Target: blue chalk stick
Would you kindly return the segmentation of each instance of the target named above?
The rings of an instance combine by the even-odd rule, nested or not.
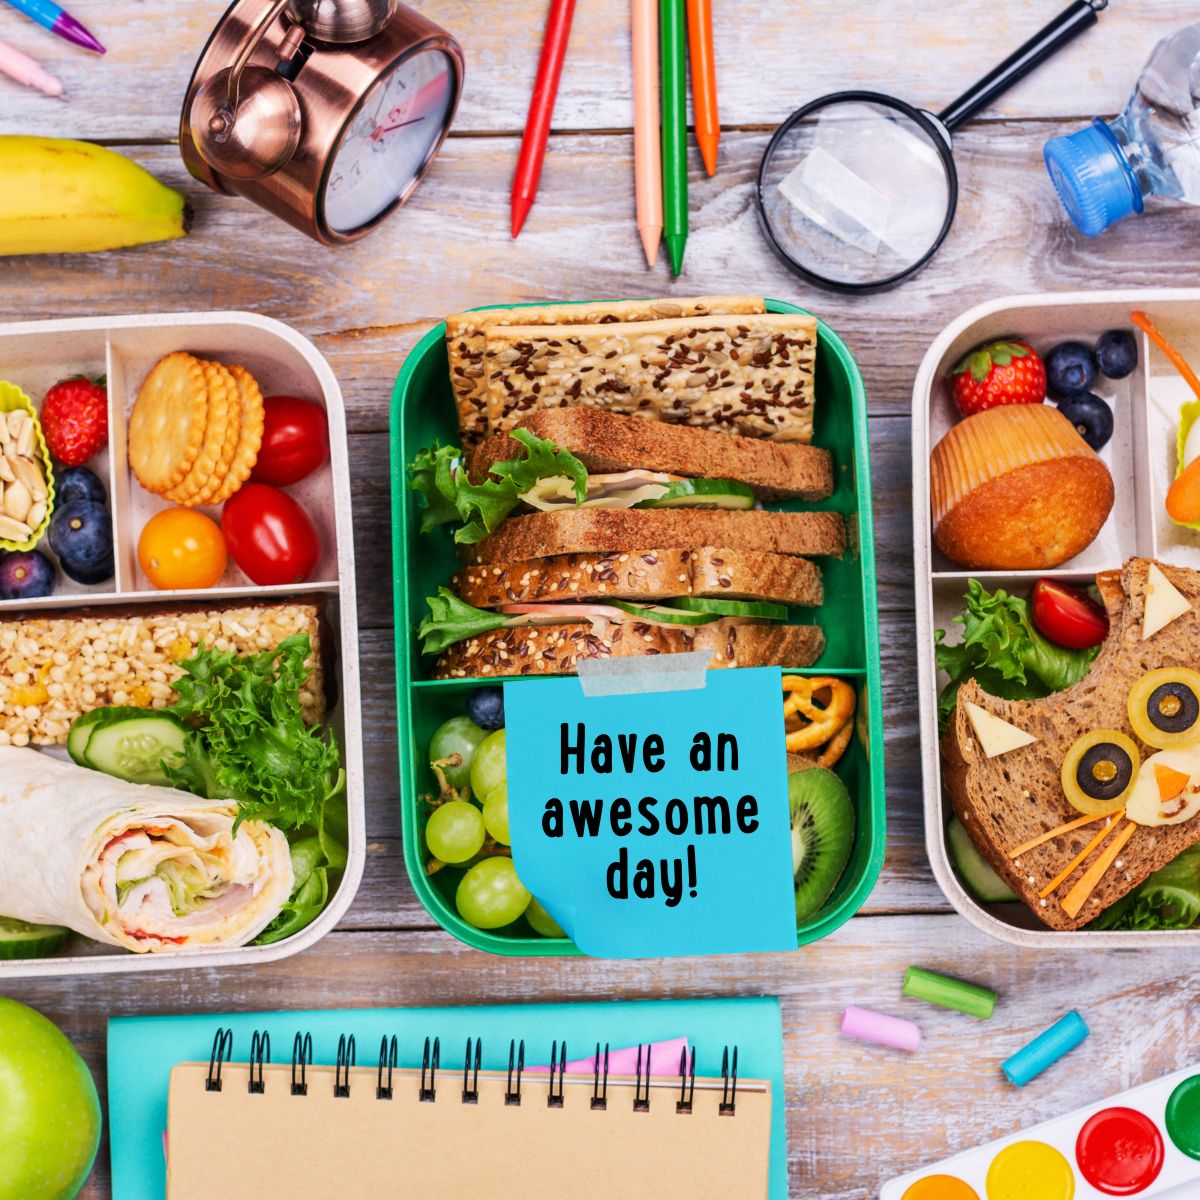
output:
[[[1081,1043],[1090,1033],[1084,1020],[1077,1011],[1072,1010],[1003,1063],[1002,1070],[1012,1084],[1020,1088],[1028,1083]]]

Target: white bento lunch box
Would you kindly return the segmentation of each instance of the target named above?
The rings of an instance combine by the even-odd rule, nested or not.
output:
[[[109,583],[85,587],[62,578],[53,596],[0,602],[0,620],[89,607],[211,603],[224,606],[286,598],[321,603],[328,721],[340,744],[347,779],[348,859],[340,884],[318,919],[295,935],[272,945],[140,954],[72,939],[66,952],[49,958],[0,961],[0,978],[83,975],[266,963],[310,947],[336,925],[356,894],[365,859],[365,827],[357,621],[348,455],[342,394],[330,366],[309,341],[279,321],[246,312],[211,312],[56,320],[0,325],[0,377],[21,388],[39,408],[41,397],[55,381],[76,374],[108,377],[109,445],[92,467],[107,486],[113,525],[115,576]],[[322,542],[321,558],[310,580],[300,585],[261,587],[250,582],[231,561],[217,585],[201,591],[161,591],[154,588],[137,567],[137,539],[146,520],[169,503],[141,489],[127,467],[125,444],[127,415],[142,379],[160,358],[176,349],[247,367],[265,394],[292,394],[323,405],[329,422],[330,461],[288,491],[306,508]],[[50,553],[44,539],[37,547]]]
[[[1180,404],[1195,397],[1177,373],[1140,330],[1138,368],[1123,381],[1098,380],[1096,390],[1112,403],[1115,433],[1099,454],[1113,473],[1115,504],[1097,539],[1084,552],[1055,569],[1020,572],[962,571],[943,557],[932,541],[928,461],[932,449],[958,417],[946,384],[948,372],[972,346],[1002,337],[1027,339],[1041,354],[1067,338],[1090,342],[1107,329],[1131,327],[1130,312],[1142,309],[1192,363],[1200,363],[1200,289],[1167,290],[1125,290],[1006,297],[974,307],[944,328],[923,358],[914,386],[912,427],[914,555],[922,771],[927,849],[935,878],[954,908],[982,932],[1022,947],[1092,947],[1200,946],[1200,929],[1176,931],[1057,931],[1041,925],[1022,903],[983,905],[967,892],[953,870],[944,835],[950,806],[943,796],[937,720],[937,695],[942,682],[934,663],[934,630],[941,628],[956,642],[952,617],[960,612],[968,578],[978,578],[987,588],[1001,587],[1021,593],[1043,576],[1088,586],[1099,571],[1118,568],[1130,557],[1142,556],[1200,570],[1200,536],[1173,524],[1165,513],[1164,498],[1174,476],[1176,433]]]

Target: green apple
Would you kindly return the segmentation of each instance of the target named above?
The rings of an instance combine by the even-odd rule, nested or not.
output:
[[[34,1010],[12,999],[0,998],[0,1200],[72,1200],[82,1188],[92,1168],[100,1139],[101,1113],[94,1081],[85,1063],[70,1042],[54,1024]]]

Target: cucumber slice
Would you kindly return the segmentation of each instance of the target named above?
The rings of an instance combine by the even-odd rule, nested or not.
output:
[[[711,623],[716,617],[705,613],[684,611],[678,608],[661,605],[632,603],[613,599],[612,606],[634,616],[640,616],[655,622],[687,626],[697,626]]]
[[[656,499],[643,501],[634,507],[639,508],[701,508],[735,510],[753,509],[755,502],[754,493],[747,485],[733,481],[701,478],[679,480],[667,486],[666,491]]]
[[[947,825],[947,842],[952,863],[968,891],[978,900],[984,903],[997,903],[1018,900],[1016,895],[981,855],[961,822],[954,816]]]
[[[95,725],[84,752],[85,765],[128,782],[165,785],[170,782],[162,766],[163,761],[182,759],[186,730],[174,716],[137,709],[135,715],[123,716]]]
[[[707,613],[719,617],[739,617],[781,621],[787,618],[786,606],[765,602],[730,601],[687,596],[677,598],[672,602],[676,607],[693,612]]]
[[[83,714],[74,721],[69,731],[67,741],[67,749],[73,761],[79,765],[88,766],[85,756],[87,744],[97,725],[135,716],[145,716],[147,710],[132,706],[108,706],[91,710]]]
[[[67,928],[55,925],[35,925],[11,918],[0,916],[0,960],[9,960],[46,957],[58,949],[70,932]]]

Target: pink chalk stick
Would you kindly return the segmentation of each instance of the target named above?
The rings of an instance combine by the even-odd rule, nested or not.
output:
[[[650,1047],[650,1065],[647,1071],[645,1046],[642,1050],[642,1073],[663,1076],[679,1074],[680,1054],[689,1047],[686,1036],[654,1043]],[[608,1057],[608,1070],[610,1075],[635,1075],[637,1070],[638,1046],[610,1049]],[[565,1070],[567,1074],[586,1074],[595,1072],[595,1055],[586,1058],[567,1062]],[[526,1067],[527,1073],[548,1074],[548,1065]],[[603,1063],[603,1049],[600,1057]]]
[[[856,1006],[850,1005],[844,1010],[841,1031],[844,1036],[910,1052],[918,1050],[921,1040],[921,1033],[917,1025],[909,1021]]]

